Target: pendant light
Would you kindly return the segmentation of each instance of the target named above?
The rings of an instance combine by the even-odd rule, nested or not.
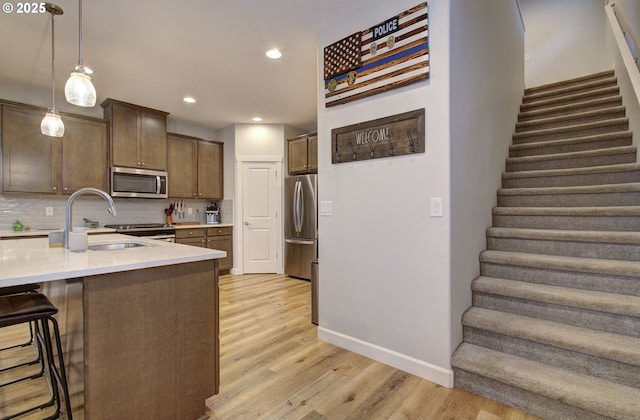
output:
[[[41,123],[41,130],[42,134],[53,137],[62,137],[64,134],[64,124],[61,118],[57,113],[55,107],[55,42],[54,29],[55,15],[62,15],[64,10],[55,4],[47,3],[45,5],[46,10],[51,14],[51,32],[52,52],[51,59],[52,91],[52,107],[45,115]]]
[[[91,81],[91,77],[92,71],[83,64],[82,55],[82,0],[79,0],[79,41],[78,48],[79,54],[78,59],[78,63],[75,67],[65,85],[65,96],[67,101],[72,104],[84,107],[91,107],[95,106],[96,100],[96,91]]]

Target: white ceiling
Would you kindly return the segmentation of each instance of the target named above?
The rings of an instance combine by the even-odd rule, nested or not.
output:
[[[98,94],[98,105],[108,97],[169,112],[172,118],[217,128],[239,123],[251,123],[251,116],[261,115],[264,123],[284,124],[307,130],[316,129],[317,44],[316,33],[336,19],[371,4],[373,0],[153,0],[83,0],[83,62],[94,70],[93,80]],[[51,88],[51,49],[50,14],[16,14],[17,0],[4,0],[15,7],[13,13],[0,12],[0,81],[18,91],[42,93]],[[56,0],[55,4],[63,8],[64,14],[55,19],[56,53],[56,105],[59,110],[78,113],[88,113],[67,103],[62,93],[68,74],[78,60],[78,2],[74,0]],[[283,51],[283,58],[275,61],[265,57],[265,50],[275,47]],[[198,100],[194,105],[184,104],[181,98],[190,94]],[[51,107],[50,101],[34,105]]]

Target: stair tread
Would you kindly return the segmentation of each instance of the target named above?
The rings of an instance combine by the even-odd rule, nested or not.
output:
[[[493,215],[511,215],[515,214],[533,216],[598,216],[640,216],[640,206],[614,206],[610,207],[495,207],[491,210]]]
[[[518,266],[541,268],[563,271],[571,271],[581,273],[587,273],[600,274],[625,277],[640,277],[640,262],[635,261],[621,260],[600,259],[579,257],[538,254],[492,250],[481,251],[480,258],[481,263],[494,263]]]
[[[547,128],[522,132],[517,132],[513,134],[513,139],[541,136],[547,134],[576,131],[575,130],[587,129],[612,125],[628,123],[628,117],[620,117],[618,118],[613,118],[605,120],[585,123],[569,125],[560,127]]]
[[[463,314],[463,325],[525,340],[561,348],[636,366],[640,366],[640,354],[637,350],[640,346],[640,339],[635,337],[570,325],[477,307],[473,307]]]
[[[527,390],[605,416],[616,418],[640,418],[640,389],[615,383],[598,378],[578,373],[503,353],[468,343],[463,343],[453,354],[451,363],[456,368],[478,374],[514,387]]]
[[[497,193],[499,196],[530,195],[554,195],[577,194],[619,193],[628,193],[640,191],[640,183],[619,183],[617,184],[603,184],[597,185],[575,186],[547,187],[525,187],[503,188],[499,189]]]
[[[636,317],[640,317],[640,296],[629,295],[559,286],[547,285],[542,284],[483,276],[478,276],[472,284],[472,291],[482,292],[517,298],[543,302],[597,311]],[[640,338],[634,338],[636,344],[640,349]],[[640,358],[640,353],[635,349],[636,357]]]
[[[620,146],[618,147],[613,147],[575,152],[567,152],[543,155],[516,157],[508,157],[506,162],[515,163],[539,161],[573,158],[609,155],[624,153],[636,153],[636,146]]]
[[[548,117],[525,121],[520,121],[516,123],[516,128],[521,127],[534,126],[542,124],[546,124],[566,121],[581,118],[592,117],[605,114],[624,112],[625,108],[622,104],[617,106],[609,106],[575,113],[567,115],[563,115]]]
[[[520,106],[520,110],[524,112],[528,109],[539,109],[556,106],[559,104],[564,104],[578,102],[589,100],[595,97],[600,98],[617,95],[619,95],[619,90],[618,86],[610,86],[586,92],[582,92],[571,95],[541,99],[524,103]]]
[[[604,173],[623,172],[637,171],[640,170],[640,163],[626,163],[624,164],[618,164],[599,166],[572,168],[552,169],[525,171],[519,171],[503,172],[502,177],[505,178],[526,178],[531,177],[554,176],[552,177],[561,176],[572,175]]]
[[[613,86],[617,84],[617,80],[615,76],[605,78],[585,81],[584,83],[568,86],[564,86],[562,85],[545,90],[535,91],[525,91],[524,99],[525,101],[545,98],[562,96],[571,94],[577,91],[593,90],[603,86]]]
[[[491,227],[487,229],[487,237],[494,237],[526,239],[551,240],[581,242],[594,242],[612,244],[629,244],[640,245],[640,232],[618,231],[599,231],[544,229],[510,228],[504,227]]]
[[[548,83],[531,87],[525,89],[525,95],[528,93],[543,90],[551,89],[569,84],[573,84],[578,83],[605,78],[613,77],[615,73],[614,70],[607,70],[600,72],[581,76],[573,78],[555,82]]]
[[[561,113],[567,111],[573,111],[572,113],[581,113],[580,108],[583,108],[591,106],[596,106],[601,104],[605,105],[614,102],[620,102],[621,104],[622,98],[618,93],[617,95],[606,96],[593,99],[588,99],[579,103],[566,104],[527,111],[523,111],[519,113],[519,117],[531,121],[537,117],[544,118],[545,115],[557,113]]]
[[[610,133],[599,134],[588,136],[578,137],[565,139],[553,140],[527,143],[513,144],[509,146],[509,150],[513,151],[533,149],[542,149],[555,146],[577,144],[587,142],[605,141],[622,138],[632,138],[632,131],[617,131]]]

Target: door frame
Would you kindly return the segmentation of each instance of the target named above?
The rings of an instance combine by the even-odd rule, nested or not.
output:
[[[236,156],[235,171],[236,204],[234,207],[234,220],[238,221],[234,225],[234,259],[238,266],[231,269],[231,274],[244,274],[244,250],[245,246],[244,239],[244,206],[243,173],[246,165],[260,163],[276,165],[277,180],[278,184],[277,191],[278,196],[274,202],[276,206],[276,233],[277,267],[277,274],[284,274],[284,256],[283,223],[282,219],[284,178],[283,173],[283,156]]]

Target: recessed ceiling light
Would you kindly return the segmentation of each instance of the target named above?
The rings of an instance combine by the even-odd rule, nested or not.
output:
[[[258,116],[254,117],[251,119],[255,122],[261,122],[262,120],[262,118]]]
[[[184,97],[183,100],[184,102],[189,103],[195,103],[196,101],[196,99],[192,97]]]
[[[271,49],[266,52],[266,56],[272,59],[278,59],[282,57],[282,54],[278,49],[274,48],[275,49]]]

